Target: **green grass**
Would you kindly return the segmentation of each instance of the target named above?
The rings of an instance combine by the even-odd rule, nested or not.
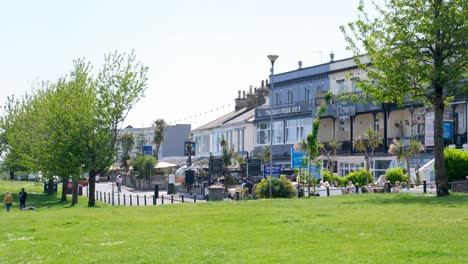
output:
[[[41,194],[34,194],[28,204],[34,205],[38,200],[38,210],[21,212],[15,208],[9,214],[2,210],[0,214],[0,263],[226,263],[468,263],[468,195],[455,194],[447,198],[438,198],[431,196],[395,194],[377,194],[355,195],[313,199],[290,199],[225,202],[197,203],[151,207],[113,207],[101,205],[97,208],[86,208],[86,197],[81,197],[79,206],[74,207],[64,204],[57,206],[46,206],[57,204],[59,196],[51,197]],[[4,193],[6,185],[11,190],[19,190],[20,186],[10,183],[0,182],[0,192]]]

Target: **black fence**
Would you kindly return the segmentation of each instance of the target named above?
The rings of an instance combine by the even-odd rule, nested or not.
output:
[[[118,206],[152,206],[168,204],[185,203],[195,203],[199,200],[196,195],[190,196],[192,195],[160,195],[160,198],[154,195],[140,194],[114,193],[108,192],[96,191],[95,195],[95,199],[101,202]]]

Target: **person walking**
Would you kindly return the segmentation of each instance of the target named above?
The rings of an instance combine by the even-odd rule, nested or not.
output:
[[[4,204],[6,208],[7,213],[8,212],[10,211],[10,207],[12,206],[13,199],[10,193],[11,192],[6,192],[5,195],[4,200]]]
[[[119,193],[121,192],[122,178],[120,174],[119,174],[116,179],[116,183],[118,188],[118,193]]]
[[[24,189],[23,187],[21,190],[21,191],[18,196],[19,198],[20,206],[20,210],[23,210],[26,206],[26,202],[27,194]]]

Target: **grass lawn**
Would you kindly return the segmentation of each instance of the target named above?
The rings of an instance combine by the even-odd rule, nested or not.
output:
[[[86,208],[86,197],[80,197],[79,206],[70,207],[68,203],[58,203],[59,196],[49,196],[42,194],[42,186],[37,187],[27,183],[13,183],[2,181],[0,185],[0,194],[8,190],[15,194],[15,205],[10,213],[0,211],[0,263],[234,263],[468,263],[468,195],[455,194],[447,198],[438,198],[431,196],[400,194],[375,194],[351,195],[312,199],[287,199],[232,202],[218,202],[141,207],[113,207],[101,204],[96,208]],[[23,185],[29,191],[28,204],[38,207],[36,211],[18,211],[17,194]]]

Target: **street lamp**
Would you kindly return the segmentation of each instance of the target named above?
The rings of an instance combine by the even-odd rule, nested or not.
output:
[[[267,56],[271,63],[270,87],[270,94],[269,92],[270,100],[270,172],[269,185],[269,189],[270,199],[272,196],[272,190],[271,185],[272,171],[273,157],[272,159],[273,153],[272,149],[273,135],[273,127],[272,129],[273,124],[273,120],[272,101],[273,103],[272,93],[274,82],[273,83],[274,67],[274,63],[279,56],[277,55],[269,55]]]

